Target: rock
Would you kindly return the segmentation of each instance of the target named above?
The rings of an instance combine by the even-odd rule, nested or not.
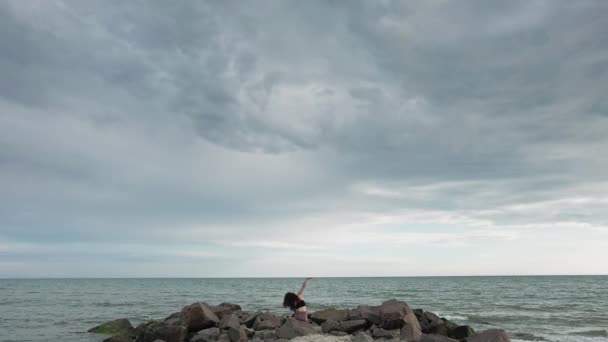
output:
[[[228,328],[233,328],[238,330],[241,324],[240,323],[239,317],[234,313],[228,313],[230,314],[225,314],[222,318],[219,323],[219,328],[225,330],[230,329]]]
[[[278,339],[275,331],[273,330],[264,330],[262,331],[256,331],[254,335],[254,339],[256,337],[262,340],[267,341]]]
[[[352,336],[351,339],[352,342],[372,342],[375,340],[368,334],[363,332],[359,332]]]
[[[214,314],[220,319],[223,318],[224,315],[242,311],[241,310],[241,306],[236,304],[228,303],[222,303],[216,306],[211,306],[209,307]]]
[[[423,315],[424,313],[423,309],[417,308],[419,309],[413,309],[413,311],[417,318],[420,320],[420,319]]]
[[[119,319],[111,321],[106,322],[102,324],[92,328],[88,330],[88,332],[104,334],[115,336],[132,336],[134,333],[134,329],[128,319]]]
[[[422,334],[418,320],[412,310],[407,303],[394,299],[383,302],[379,309],[380,313],[380,317],[382,321],[380,327],[388,330],[397,329],[401,329],[401,336],[408,341],[418,341]]]
[[[245,329],[245,326],[241,326],[237,328],[230,327],[227,331],[227,332],[230,342],[243,342],[248,341],[247,333]]]
[[[347,310],[347,320],[356,320],[363,319],[361,311],[360,311],[357,309],[349,309],[351,310]]]
[[[458,340],[453,339],[446,336],[434,334],[423,334],[421,337],[420,342],[458,342]]]
[[[243,326],[247,336],[250,337],[251,337],[255,334],[255,330],[248,328],[244,326]]]
[[[382,321],[380,316],[380,312],[379,307],[375,306],[363,305],[359,305],[356,310],[352,310],[358,312],[362,319],[366,319],[368,321],[372,324],[380,325]]]
[[[419,324],[423,333],[429,333],[429,329],[431,324],[423,315],[419,320]]]
[[[377,328],[372,331],[372,336],[374,339],[385,338],[392,338],[394,337],[392,333],[382,328]]]
[[[259,312],[255,312],[257,313],[249,314],[250,313],[243,314],[243,315],[240,320],[240,323],[248,327],[248,328],[252,328],[255,321],[255,320],[259,314],[262,314]]]
[[[164,319],[164,322],[170,325],[181,325],[181,312],[176,312]]]
[[[103,340],[103,342],[133,342],[133,337],[131,336],[124,335],[121,335],[117,336],[112,336]]]
[[[430,323],[440,320],[439,316],[431,312],[427,312],[429,311],[425,312],[424,311],[423,317],[427,319]]]
[[[195,332],[203,329],[212,327],[217,326],[219,322],[219,318],[213,312],[206,303],[194,303],[190,305],[185,307],[181,311],[181,316],[182,324],[186,327],[188,331]]]
[[[430,323],[430,324],[425,331],[425,333],[432,334],[447,336],[449,335],[449,331],[444,321],[439,319],[435,321]]]
[[[230,342],[230,339],[227,333],[222,333],[218,338],[218,342]]]
[[[339,323],[339,329],[337,330],[343,331],[349,334],[356,332],[357,330],[364,329],[368,328],[369,326],[367,321],[363,319],[359,320],[357,320],[343,321]]]
[[[475,333],[473,329],[469,326],[465,325],[463,326],[459,326],[453,329],[448,328],[449,334],[448,332],[448,336],[454,339],[461,340],[471,336]]]
[[[187,327],[170,325],[164,322],[151,321],[140,325],[135,330],[135,334],[137,335],[136,342],[152,342],[159,339],[168,342],[181,342],[185,340],[187,336]]]
[[[335,321],[343,321],[347,320],[349,312],[346,310],[340,310],[329,308],[321,311],[317,311],[311,314],[310,319],[316,323],[321,324],[327,320],[331,319]]]
[[[233,310],[233,312],[236,311],[241,311],[242,309],[240,305],[226,302],[219,304],[218,307],[225,307],[229,308]]]
[[[455,329],[458,328],[459,325],[455,323],[444,318],[441,318],[441,319],[444,323],[448,331],[448,335],[452,333],[451,332]]]
[[[510,338],[504,330],[500,329],[490,329],[475,334],[471,336],[466,339],[467,342],[510,342]]]
[[[274,342],[287,342],[290,340],[288,339],[278,339]]]
[[[217,341],[221,333],[220,329],[216,327],[212,327],[214,328],[210,328],[201,330],[195,335],[190,339],[190,342],[202,342]]]
[[[284,324],[276,331],[278,338],[283,339],[291,339],[298,336],[303,336],[311,334],[315,334],[316,332],[310,323],[294,319],[295,318],[288,318]]]
[[[321,324],[322,332],[325,333],[330,333],[333,331],[339,331],[340,329],[340,323],[334,320],[330,319],[327,320]]]
[[[349,335],[348,333],[341,331],[331,331],[329,334],[333,336],[337,336],[340,337]]]
[[[257,331],[262,330],[272,330],[276,328],[281,326],[281,322],[280,318],[270,313],[262,313],[257,315],[252,325],[253,329]]]

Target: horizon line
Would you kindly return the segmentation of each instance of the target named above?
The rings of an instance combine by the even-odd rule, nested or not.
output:
[[[0,280],[102,280],[139,279],[143,280],[148,279],[300,279],[306,277],[286,276],[266,276],[254,277],[244,276],[222,277],[154,277],[149,277],[0,277]],[[494,274],[488,275],[429,275],[407,276],[326,276],[311,277],[311,278],[322,279],[360,278],[445,278],[490,277],[556,277],[563,276],[574,277],[597,276],[599,277],[608,276],[608,274],[512,274],[508,275]]]

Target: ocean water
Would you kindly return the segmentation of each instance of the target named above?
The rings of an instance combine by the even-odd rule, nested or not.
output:
[[[608,341],[608,276],[518,276],[514,277],[430,277],[360,278],[316,278],[310,281],[304,294],[310,312],[328,307],[353,308],[360,304],[377,304],[391,298],[407,301],[413,308],[422,308],[462,324],[468,324],[479,330],[490,328],[502,328],[511,334],[513,340],[538,341]],[[245,311],[267,310],[280,314],[289,314],[281,306],[283,293],[297,290],[302,279],[286,278],[241,279],[0,279],[0,341],[79,341],[98,342],[103,340],[103,336],[85,332],[90,328],[105,321],[120,318],[129,318],[134,325],[150,319],[161,319],[189,304],[198,301],[218,304],[225,301],[240,304]]]

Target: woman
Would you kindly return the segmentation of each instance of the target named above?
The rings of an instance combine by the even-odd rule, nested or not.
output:
[[[297,294],[292,292],[287,292],[284,297],[283,307],[289,308],[294,312],[293,317],[299,320],[306,321],[308,320],[306,304],[303,298],[303,293],[308,280],[313,278],[306,278]]]

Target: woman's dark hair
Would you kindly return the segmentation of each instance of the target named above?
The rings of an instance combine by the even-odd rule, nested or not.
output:
[[[293,311],[297,310],[296,309],[296,304],[299,298],[298,297],[295,293],[291,292],[287,292],[284,297],[283,307],[289,308]]]

